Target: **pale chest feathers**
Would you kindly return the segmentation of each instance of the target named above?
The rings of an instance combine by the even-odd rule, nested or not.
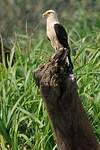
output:
[[[56,50],[57,50],[63,47],[59,42],[59,40],[56,35],[55,29],[54,28],[54,24],[48,24],[47,27],[47,35],[50,40],[52,47]]]

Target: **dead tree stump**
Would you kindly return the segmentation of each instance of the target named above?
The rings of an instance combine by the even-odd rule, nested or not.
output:
[[[87,118],[87,116],[82,106],[77,90],[77,84],[71,69],[70,68],[67,63],[67,51],[63,49],[64,50],[59,50],[51,59],[47,64],[41,66],[33,72],[33,77],[36,83],[39,88],[44,101],[47,109],[48,114],[52,124],[55,135],[56,140],[58,149],[61,150],[100,150],[100,146],[97,142],[96,138],[93,133],[89,122]]]

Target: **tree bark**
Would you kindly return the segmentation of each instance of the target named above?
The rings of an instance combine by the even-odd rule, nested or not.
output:
[[[96,138],[94,135],[89,122],[87,118],[87,116],[82,106],[77,90],[77,84],[74,76],[72,71],[69,67],[67,61],[67,52],[64,48],[63,50],[59,50],[51,59],[47,64],[41,66],[33,72],[33,77],[36,83],[39,88],[47,109],[48,114],[51,121],[52,125],[54,131],[57,144],[58,150],[100,150],[100,146],[97,142]]]

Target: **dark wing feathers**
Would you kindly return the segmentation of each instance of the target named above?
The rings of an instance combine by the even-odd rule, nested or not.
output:
[[[60,24],[54,24],[54,28],[58,39],[60,43],[64,48],[68,48],[68,36],[66,31],[62,25]]]
[[[60,43],[63,47],[68,49],[69,50],[68,53],[68,57],[71,69],[72,71],[73,67],[73,66],[70,55],[70,48],[68,44],[68,36],[66,31],[62,25],[60,24],[55,24],[54,27],[57,37]]]

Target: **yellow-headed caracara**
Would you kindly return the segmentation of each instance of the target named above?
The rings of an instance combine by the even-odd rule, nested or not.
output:
[[[52,46],[55,50],[55,51],[60,49],[65,48],[68,52],[68,56],[69,66],[70,64],[72,69],[73,67],[70,56],[70,49],[68,43],[68,36],[66,31],[63,26],[59,23],[58,19],[57,14],[54,10],[50,10],[46,11],[44,14],[43,12],[43,17],[47,19],[46,20],[47,26],[46,25],[47,31],[47,36],[50,41]]]

